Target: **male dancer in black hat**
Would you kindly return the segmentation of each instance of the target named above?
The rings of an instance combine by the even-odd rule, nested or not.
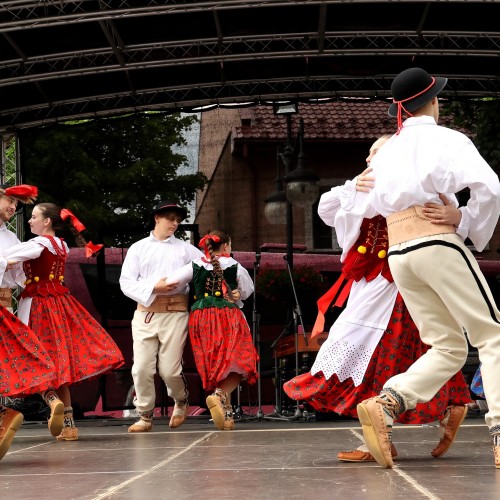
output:
[[[156,206],[151,215],[153,229],[149,236],[131,245],[124,261],[120,278],[121,291],[127,296],[137,302],[137,306],[132,323],[133,347],[134,362],[132,369],[135,391],[134,403],[140,419],[129,428],[128,432],[146,432],[151,430],[155,403],[154,375],[157,369],[167,388],[168,394],[175,402],[174,409],[169,424],[172,429],[184,424],[189,411],[187,386],[182,373],[182,357],[188,331],[188,285],[166,284],[165,279],[177,269],[203,255],[201,251],[192,245],[173,236],[179,224],[187,215],[186,210],[173,201],[167,200]]]
[[[437,125],[439,114],[438,95],[447,83],[445,78],[433,77],[421,68],[410,68],[397,75],[392,85],[393,103],[389,109],[389,115],[398,117],[398,130],[373,159],[372,164],[375,185],[370,193],[357,193],[356,210],[368,218],[380,213],[387,218],[389,241],[389,265],[396,284],[417,326],[423,342],[433,346],[404,373],[394,376],[386,382],[380,395],[363,401],[357,408],[366,443],[370,452],[380,465],[386,468],[392,467],[391,446],[393,420],[401,413],[431,399],[443,384],[464,365],[468,351],[465,330],[472,345],[477,347],[482,364],[484,388],[489,407],[485,419],[492,437],[496,468],[500,468],[500,337],[500,315],[488,285],[474,257],[464,243],[465,238],[469,237],[478,251],[483,250],[493,234],[500,211],[500,183],[498,177],[481,156],[471,141],[463,134]],[[470,188],[470,198],[466,206],[460,208],[461,218],[452,225],[433,218],[425,207],[425,203],[440,203],[440,192],[457,205],[455,194],[466,187]],[[452,425],[456,431],[466,414],[449,416],[459,420]],[[449,435],[449,446],[455,437]],[[403,114],[409,117],[403,123]]]

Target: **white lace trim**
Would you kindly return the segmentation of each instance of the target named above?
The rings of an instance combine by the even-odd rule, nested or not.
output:
[[[335,373],[341,382],[351,377],[356,387],[361,384],[374,351],[378,344],[385,330],[377,328],[363,327],[359,325],[348,323],[339,324],[337,320],[335,327],[336,333],[331,332],[328,338],[322,346],[311,369],[313,375],[321,371],[328,380]]]

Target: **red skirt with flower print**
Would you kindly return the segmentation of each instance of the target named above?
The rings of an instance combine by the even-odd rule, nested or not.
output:
[[[0,396],[21,397],[40,392],[50,387],[55,376],[55,367],[44,347],[32,331],[14,315],[0,305]]]
[[[208,307],[201,309],[195,310],[190,313],[189,324],[189,335],[196,366],[205,390],[213,390],[232,372],[243,374],[243,379],[250,384],[255,383],[258,377],[256,366],[258,359],[258,355],[254,345],[250,330],[242,311],[238,308],[227,308]]]
[[[327,381],[321,372],[313,376],[310,372],[298,376],[284,383],[284,391],[290,398],[308,403],[318,411],[326,412],[331,411],[346,416],[357,418],[357,404],[366,399],[378,395],[386,381],[394,375],[404,372],[430,348],[422,342],[417,329],[400,295],[398,294],[389,324],[373,354],[361,384],[356,387],[350,378],[341,383],[335,374]],[[441,420],[448,405],[464,405],[471,402],[469,388],[462,373],[458,371],[439,391],[430,402],[417,404],[416,409],[405,411],[396,421],[400,423],[411,424],[421,424]]]
[[[102,374],[119,367],[124,363],[122,353],[112,338],[83,306],[71,295],[67,293],[62,295],[33,296],[30,313],[29,326],[37,335],[55,366],[55,377],[52,382],[52,387],[57,388],[65,384],[70,384]]]

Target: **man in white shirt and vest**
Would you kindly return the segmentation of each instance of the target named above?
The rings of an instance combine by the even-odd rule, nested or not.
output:
[[[119,282],[122,292],[138,303],[132,322],[133,348],[133,361],[132,373],[135,389],[134,405],[141,419],[128,428],[128,432],[146,432],[151,430],[155,403],[155,395],[154,376],[157,370],[166,385],[168,394],[175,402],[169,425],[172,429],[178,427],[184,423],[189,412],[187,384],[182,372],[182,358],[188,332],[188,301],[189,285],[167,285],[165,279],[177,269],[203,255],[201,251],[189,243],[174,237],[180,223],[187,215],[186,210],[173,201],[166,200],[157,205],[151,215],[152,230],[149,236],[131,245],[124,260]]]

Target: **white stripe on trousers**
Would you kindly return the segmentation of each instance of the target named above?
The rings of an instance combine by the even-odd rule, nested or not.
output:
[[[487,282],[475,258],[457,234],[444,234],[422,238],[392,246],[389,250],[389,265],[396,284],[420,333],[421,340],[432,347],[405,372],[392,377],[383,385],[397,391],[404,399],[408,409],[414,408],[417,403],[429,401],[444,384],[463,367],[467,357],[468,349],[464,328],[471,344],[477,348],[482,365],[481,370],[485,395],[489,409],[485,417],[486,423],[490,429],[500,425],[500,315]]]

